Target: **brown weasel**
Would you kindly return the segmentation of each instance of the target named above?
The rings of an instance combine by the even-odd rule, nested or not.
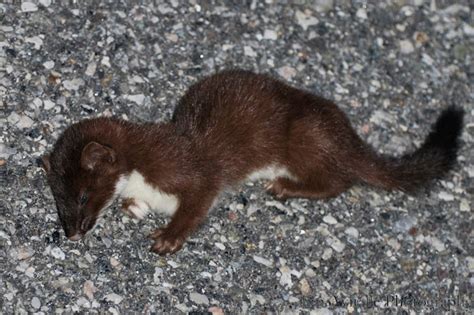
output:
[[[67,237],[72,240],[78,240],[94,226],[100,213],[119,195],[123,198],[123,210],[141,219],[151,208],[173,217],[166,227],[156,230],[150,237],[155,240],[151,250],[160,254],[172,253],[180,249],[188,236],[201,223],[220,192],[247,179],[263,178],[269,180],[267,189],[279,198],[328,198],[336,196],[359,181],[386,189],[411,191],[447,172],[456,160],[458,140],[462,128],[463,110],[453,107],[447,108],[441,115],[422,146],[414,152],[398,158],[389,158],[378,155],[357,135],[343,112],[332,102],[264,75],[234,69],[212,75],[191,86],[178,103],[171,122],[139,124],[111,118],[95,118],[82,121],[67,128],[59,138],[50,155],[42,159],[57,206],[59,217]]]

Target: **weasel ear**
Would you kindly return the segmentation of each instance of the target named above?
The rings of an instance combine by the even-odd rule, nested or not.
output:
[[[115,151],[111,148],[100,144],[96,142],[90,142],[82,149],[81,160],[81,167],[88,170],[93,170],[102,165],[107,164],[111,165],[111,164],[115,163],[116,159],[116,155]]]
[[[41,164],[42,168],[47,172],[45,173],[50,173],[51,167],[50,162],[50,158],[49,154],[47,154],[41,157]]]

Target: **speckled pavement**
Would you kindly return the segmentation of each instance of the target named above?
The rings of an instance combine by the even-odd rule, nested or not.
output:
[[[473,64],[474,39],[473,8],[468,1],[411,0],[377,1],[298,0],[234,1],[141,1],[139,6],[126,1],[76,1],[41,0],[37,2],[3,1],[0,7],[0,314],[98,313],[173,313],[254,314],[271,313],[286,314],[417,313],[473,312],[474,261],[473,238],[474,149]],[[51,148],[59,133],[74,121],[99,115],[112,115],[135,121],[161,121],[169,118],[178,99],[189,85],[217,70],[237,67],[271,74],[336,101],[348,115],[359,134],[382,153],[398,155],[419,145],[442,109],[453,103],[466,109],[465,124],[457,167],[444,178],[413,196],[358,186],[329,201],[297,199],[281,203],[264,192],[262,183],[246,183],[223,196],[202,227],[177,254],[163,258],[149,252],[150,241],[144,236],[167,219],[155,215],[139,222],[124,216],[115,203],[102,221],[83,242],[68,242],[59,225],[53,198],[37,159]]]

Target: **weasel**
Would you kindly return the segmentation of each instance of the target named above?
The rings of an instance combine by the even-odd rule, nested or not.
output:
[[[278,198],[332,198],[357,183],[365,183],[388,190],[412,191],[447,172],[456,160],[459,136],[462,128],[463,110],[452,106],[443,111],[420,149],[399,158],[391,158],[379,155],[357,135],[346,116],[333,102],[268,76],[241,70],[231,70],[212,75],[191,86],[179,102],[170,121],[163,123],[135,123],[113,118],[95,118],[81,121],[68,127],[57,141],[51,153],[43,157],[43,165],[55,199],[60,220],[66,235],[71,240],[78,240],[94,226],[100,214],[117,197],[122,197],[122,211],[141,219],[152,209],[172,217],[168,225],[153,232],[150,236],[154,241],[151,250],[159,254],[174,253],[182,247],[185,240],[201,223],[221,191],[247,180],[266,179],[268,191]]]

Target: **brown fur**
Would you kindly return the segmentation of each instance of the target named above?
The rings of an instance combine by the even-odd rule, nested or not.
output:
[[[223,72],[206,78],[191,87],[180,101],[170,122],[159,124],[137,124],[111,118],[98,118],[82,121],[69,127],[59,139],[49,159],[45,160],[46,170],[50,164],[48,179],[57,203],[60,218],[67,236],[87,232],[94,224],[99,212],[110,198],[120,174],[126,174],[137,169],[148,183],[166,193],[176,195],[180,201],[179,207],[168,226],[155,232],[151,237],[156,240],[152,250],[162,254],[173,252],[180,248],[188,235],[202,222],[214,200],[224,188],[237,185],[251,173],[272,164],[285,166],[299,181],[278,177],[269,187],[269,191],[281,198],[295,197],[324,198],[334,197],[360,181],[389,189],[413,189],[446,172],[454,161],[463,113],[454,109],[444,115],[454,129],[441,146],[438,141],[440,127],[431,134],[434,139],[419,150],[398,160],[391,160],[377,155],[355,133],[344,113],[332,102],[269,77],[239,70]],[[84,207],[79,206],[78,198],[85,187],[90,191],[88,203]],[[102,147],[90,143],[99,143]]]

